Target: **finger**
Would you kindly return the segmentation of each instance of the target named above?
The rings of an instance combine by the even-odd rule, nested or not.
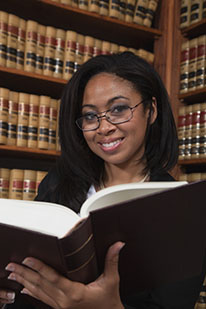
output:
[[[119,259],[119,254],[120,250],[124,247],[125,243],[119,241],[119,242],[116,243],[109,248],[106,256],[105,261],[104,275],[107,279],[111,279],[115,281],[118,280],[119,280],[118,263]]]
[[[13,303],[15,299],[15,293],[11,291],[1,290],[0,291],[0,303],[4,304],[8,303],[7,304]]]

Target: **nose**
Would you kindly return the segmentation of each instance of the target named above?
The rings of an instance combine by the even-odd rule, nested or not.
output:
[[[102,134],[106,135],[109,134],[109,133],[114,131],[116,128],[116,126],[108,121],[108,119],[107,119],[105,114],[100,117],[99,118],[99,129],[98,127],[97,132],[98,134]]]

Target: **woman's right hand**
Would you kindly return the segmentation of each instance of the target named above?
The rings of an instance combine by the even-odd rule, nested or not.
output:
[[[5,290],[0,290],[0,308],[1,308],[6,304],[10,304],[14,303],[15,299],[15,293],[13,291]]]

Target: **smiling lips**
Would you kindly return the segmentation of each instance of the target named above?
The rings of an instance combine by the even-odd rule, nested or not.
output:
[[[112,151],[116,149],[121,143],[123,139],[124,138],[122,138],[109,142],[100,142],[99,145],[100,145],[102,150],[107,151]]]

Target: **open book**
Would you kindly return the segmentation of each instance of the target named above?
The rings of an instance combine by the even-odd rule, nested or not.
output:
[[[109,246],[119,240],[127,243],[120,254],[119,268],[120,274],[120,288],[123,295],[158,286],[191,277],[200,273],[203,261],[205,245],[205,232],[206,208],[203,202],[205,198],[206,180],[188,185],[184,182],[159,182],[135,183],[115,186],[99,191],[88,199],[82,206],[80,216],[66,207],[51,203],[0,199],[0,246],[1,250],[0,259],[0,287],[18,290],[20,286],[15,282],[7,280],[8,273],[4,267],[11,261],[21,263],[25,257],[30,256],[38,258],[72,280],[88,283],[96,279],[103,272],[105,255]]]

